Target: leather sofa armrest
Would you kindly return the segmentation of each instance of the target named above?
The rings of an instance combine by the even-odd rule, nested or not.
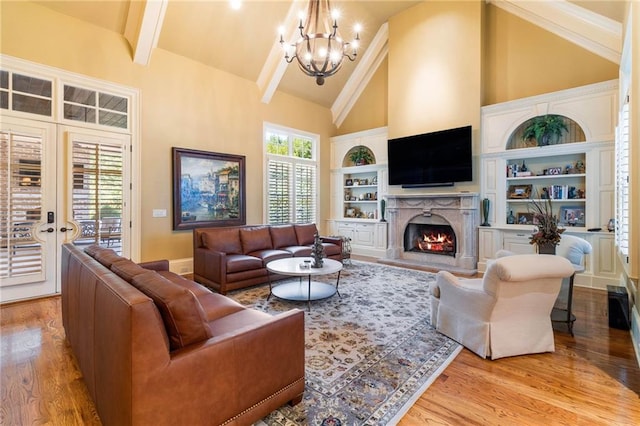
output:
[[[322,242],[328,243],[332,243],[342,247],[343,242],[342,238],[336,237],[325,236],[321,236],[320,238]]]
[[[305,349],[304,336],[304,311],[295,309],[272,317],[267,321],[261,321],[189,346],[173,352],[168,367],[157,377],[158,383],[148,383],[146,388],[165,394],[168,399],[175,398],[176,392],[184,398],[211,399],[211,392],[221,392],[233,384],[234,388],[245,389],[242,394],[243,404],[254,404],[260,402],[265,388],[281,389],[295,382],[302,382],[301,387],[304,388],[304,353]],[[213,417],[208,419],[214,424],[218,424],[237,414],[239,409],[237,398],[220,398],[221,402],[213,412]],[[163,397],[155,394],[154,398]]]
[[[194,274],[199,275],[217,283],[221,283],[226,282],[226,253],[225,253],[203,248],[196,248],[194,254]]]
[[[163,260],[159,260],[139,263],[138,265],[146,269],[158,271],[169,271],[169,261],[165,259]]]

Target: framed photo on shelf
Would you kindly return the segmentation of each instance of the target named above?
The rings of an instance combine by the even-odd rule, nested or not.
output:
[[[245,156],[225,154],[172,147],[173,165],[173,230],[180,230],[191,229],[199,227],[232,226],[244,225],[246,221],[245,190]]]
[[[531,194],[532,189],[532,185],[531,184],[527,185],[509,185],[508,194],[508,199],[529,199]]]
[[[354,218],[356,217],[356,212],[355,208],[347,208],[345,211],[345,217]]]
[[[585,210],[584,206],[560,206],[559,224],[566,226],[585,226]]]
[[[517,216],[517,224],[526,225],[534,224],[534,214],[532,213],[518,213]]]

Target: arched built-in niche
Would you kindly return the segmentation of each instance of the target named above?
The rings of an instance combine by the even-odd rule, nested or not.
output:
[[[506,150],[525,148],[548,145],[554,145],[574,143],[585,142],[585,133],[579,124],[570,118],[562,115],[547,114],[535,117],[525,121],[516,128],[509,138],[506,145]],[[558,120],[566,125],[566,131],[562,130],[560,137],[551,138],[548,142],[539,141],[534,138],[525,139],[524,136],[531,128],[537,124],[543,124],[547,120]]]
[[[364,165],[376,164],[376,159],[374,154],[372,150],[367,147],[363,145],[357,145],[352,148],[346,153],[342,163],[342,167],[348,167]]]

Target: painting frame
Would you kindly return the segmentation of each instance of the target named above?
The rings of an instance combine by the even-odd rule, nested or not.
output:
[[[246,224],[246,200],[245,169],[246,157],[242,155],[219,153],[184,148],[172,147],[173,191],[173,230],[185,230],[203,227],[239,226]]]
[[[585,206],[579,205],[566,205],[564,206],[560,206],[559,213],[559,219],[558,224],[565,226],[574,226],[585,227]]]
[[[515,223],[522,225],[533,225],[535,221],[534,218],[534,213],[526,212],[527,213],[519,212],[517,214],[517,222]]]
[[[508,191],[508,199],[529,199],[531,195],[532,189],[532,184],[526,185],[510,185]]]

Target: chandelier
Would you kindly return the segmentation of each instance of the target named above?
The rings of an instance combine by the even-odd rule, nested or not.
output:
[[[306,74],[316,79],[317,85],[323,85],[325,78],[334,75],[340,68],[345,57],[352,61],[356,60],[359,41],[359,25],[355,26],[355,39],[350,42],[345,42],[339,35],[337,22],[338,14],[337,10],[332,11],[329,0],[310,0],[305,20],[301,16],[299,24],[299,38],[295,43],[287,44],[283,38],[283,29],[280,30],[280,43],[285,50],[285,60],[289,63],[296,59],[301,70]]]

